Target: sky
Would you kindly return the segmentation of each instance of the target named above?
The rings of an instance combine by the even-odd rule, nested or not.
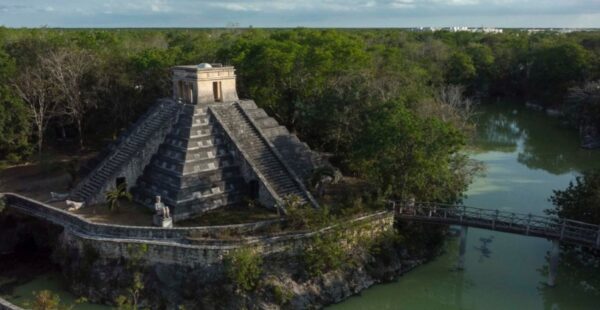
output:
[[[0,0],[0,25],[11,27],[219,27],[231,25],[262,27],[445,27],[449,26],[490,27],[555,27],[600,28],[600,0],[244,0],[57,0],[53,1],[31,0]]]

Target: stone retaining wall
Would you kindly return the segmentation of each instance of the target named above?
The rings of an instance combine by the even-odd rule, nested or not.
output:
[[[152,240],[183,240],[188,237],[203,235],[217,236],[222,235],[249,234],[268,227],[279,222],[279,220],[264,221],[246,224],[240,224],[216,226],[185,227],[167,228],[117,225],[96,223],[91,222],[82,217],[63,210],[14,193],[2,193],[0,197],[5,203],[6,207],[28,214],[64,227],[69,230],[81,232],[87,235],[108,238]]]
[[[68,251],[62,251],[63,255],[77,251],[80,257],[85,257],[91,251],[95,252],[97,259],[106,260],[129,261],[148,266],[159,264],[168,265],[176,265],[190,268],[217,266],[222,263],[227,254],[236,249],[251,247],[264,256],[272,254],[299,255],[310,246],[315,236],[326,234],[335,233],[340,243],[350,247],[361,240],[378,238],[383,232],[394,228],[394,213],[390,211],[383,211],[359,217],[339,225],[327,227],[317,231],[292,233],[273,236],[249,237],[225,240],[219,239],[202,239],[191,244],[183,239],[193,233],[203,232],[222,233],[229,231],[250,232],[260,228],[266,222],[237,225],[167,229],[150,227],[135,227],[92,223],[80,217],[59,209],[16,194],[6,193],[0,195],[0,201],[4,202],[6,208],[36,217],[64,227],[60,244]],[[0,310],[6,309],[15,310],[21,309],[0,298]]]
[[[1,298],[0,299],[0,310],[23,310],[23,309]]]
[[[206,244],[184,244],[172,241],[121,239],[94,237],[76,232],[64,233],[64,241],[72,248],[77,248],[82,254],[85,247],[93,247],[102,258],[113,259],[126,258],[124,259],[142,258],[145,264],[150,265],[158,263],[179,265],[192,267],[219,264],[228,253],[236,249],[248,247],[253,248],[265,256],[270,254],[281,253],[288,255],[296,255],[302,253],[316,235],[334,232],[335,227],[329,227],[318,231],[275,236],[226,240],[214,240]],[[392,212],[384,211],[364,216],[351,221],[348,227],[340,231],[339,241],[344,244],[349,244],[360,238],[374,239],[383,232],[393,228],[394,217]]]
[[[83,251],[85,246],[91,246],[98,251],[101,257],[110,258],[130,258],[138,254],[134,251],[139,248],[144,248],[144,259],[148,264],[161,263],[179,264],[188,266],[205,265],[220,263],[225,255],[236,248],[251,247],[266,255],[285,252],[293,255],[301,252],[315,235],[334,232],[340,227],[340,242],[349,242],[357,237],[372,238],[393,227],[394,215],[392,211],[384,211],[359,217],[345,223],[343,227],[332,226],[317,231],[292,233],[274,236],[246,237],[226,240],[213,238],[195,240],[193,244],[186,238],[196,234],[218,234],[251,232],[277,222],[273,221],[248,224],[182,228],[163,228],[124,226],[92,223],[76,215],[16,194],[6,193],[1,197],[7,207],[56,224],[65,228],[63,239],[66,243]]]

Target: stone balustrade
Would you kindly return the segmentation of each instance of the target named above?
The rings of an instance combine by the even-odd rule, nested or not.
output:
[[[38,201],[13,193],[2,193],[1,195],[7,207],[32,216],[48,221],[72,231],[76,231],[87,235],[108,238],[128,239],[151,240],[174,240],[181,241],[193,236],[204,235],[212,236],[250,234],[259,230],[266,228],[279,222],[278,220],[263,221],[245,224],[239,224],[216,226],[182,227],[169,228],[133,226],[120,225],[96,223],[91,222],[80,216]]]
[[[6,207],[41,219],[63,227],[68,231],[82,238],[94,239],[106,241],[142,243],[173,246],[177,245],[194,248],[204,247],[208,249],[219,248],[226,250],[247,246],[260,247],[274,249],[296,243],[296,240],[308,239],[334,229],[335,226],[327,227],[317,231],[297,232],[272,236],[265,235],[261,236],[218,238],[220,236],[233,236],[250,235],[280,222],[279,220],[263,221],[245,224],[239,224],[215,226],[180,227],[170,228],[131,226],[96,223],[91,222],[82,217],[63,210],[14,193],[1,193],[0,197]],[[365,215],[349,221],[354,227],[360,227],[362,222],[372,227],[368,229],[373,232],[380,232],[379,226],[385,229],[393,227],[394,213],[390,211],[381,211],[376,213]],[[277,252],[277,250],[270,250],[266,252]],[[206,236],[206,238],[196,238],[199,236]]]

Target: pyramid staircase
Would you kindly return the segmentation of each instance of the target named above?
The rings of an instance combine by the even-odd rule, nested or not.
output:
[[[144,205],[151,207],[155,200],[155,196],[160,195],[164,203],[172,207],[172,214],[176,220],[185,219],[215,208],[240,202],[246,193],[246,185],[236,161],[219,126],[216,126],[214,117],[209,114],[206,106],[184,105],[177,122],[170,131],[133,189],[134,199]]]
[[[275,147],[285,162],[301,180],[308,180],[316,167],[331,166],[322,157],[310,149],[308,145],[300,140],[297,136],[289,132],[285,126],[281,126],[275,119],[271,117],[262,109],[257,107],[256,103],[252,100],[240,100],[239,104],[245,112],[254,122],[263,134]]]
[[[241,150],[243,155],[250,164],[257,174],[264,177],[264,183],[268,183],[269,187],[274,191],[274,198],[279,201],[290,195],[298,196],[301,203],[317,206],[316,202],[292,169],[288,166],[274,146],[261,131],[256,123],[245,111],[238,102],[208,106],[210,110],[215,115],[230,137]]]
[[[170,120],[174,119],[181,106],[173,101],[166,100],[157,103],[134,124],[129,131],[122,135],[119,142],[113,147],[109,151],[106,155],[86,177],[71,191],[70,198],[72,200],[83,202],[87,204],[104,201],[104,191],[110,188],[114,187],[115,181],[121,172],[134,160],[140,160],[138,154],[142,151],[148,151],[153,153],[154,150],[147,150],[148,141],[163,137],[156,137],[160,132],[171,125]]]

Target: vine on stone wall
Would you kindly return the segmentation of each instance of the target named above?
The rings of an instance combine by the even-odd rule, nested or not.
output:
[[[141,267],[144,259],[147,254],[149,249],[148,244],[142,243],[140,244],[128,244],[127,247],[128,258],[127,261],[127,268],[133,270],[139,270]]]

